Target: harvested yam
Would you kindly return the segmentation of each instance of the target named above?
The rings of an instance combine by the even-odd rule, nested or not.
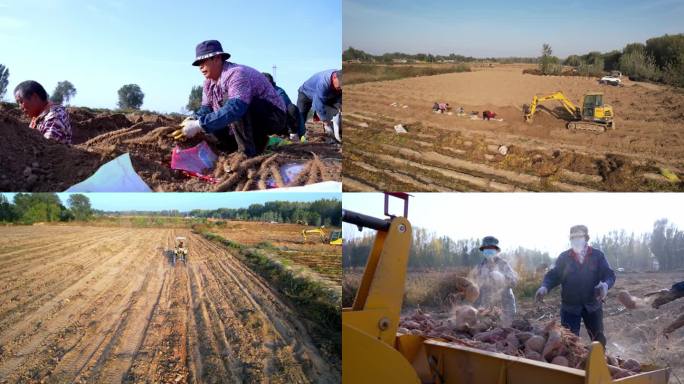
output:
[[[634,372],[640,372],[641,370],[641,364],[637,361],[633,359],[628,359],[620,366],[624,369]]]
[[[549,328],[548,326],[548,337],[542,353],[542,356],[547,360],[552,358],[552,354],[562,347],[561,334],[559,327],[553,322]]]
[[[617,379],[627,377],[633,375],[633,373],[628,370],[615,366],[611,365],[607,365],[613,379]]]
[[[637,305],[636,300],[633,296],[631,296],[627,290],[621,290],[618,294],[618,300],[628,309],[635,309]]]
[[[478,311],[471,306],[464,305],[456,307],[452,310],[452,315],[451,320],[455,329],[461,331],[466,330],[473,326],[477,323],[477,317]]]
[[[542,336],[536,335],[527,340],[525,343],[525,347],[526,351],[532,351],[542,354],[540,353],[544,350],[545,344],[545,340]]]
[[[533,360],[540,361],[541,360],[541,356],[540,353],[537,352],[532,350],[526,350],[524,356],[525,358]]]
[[[557,356],[552,359],[551,363],[554,364],[567,367],[569,366],[569,362],[567,358],[563,356]]]
[[[530,332],[521,332],[516,335],[518,339],[521,343],[524,343],[532,337],[534,336],[534,334]]]

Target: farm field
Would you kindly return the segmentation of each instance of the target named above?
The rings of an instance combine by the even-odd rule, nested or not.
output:
[[[301,317],[265,280],[241,263],[231,249],[220,246],[186,229],[136,228],[43,225],[0,227],[0,383],[29,382],[135,383],[154,382],[194,383],[205,382],[340,382],[339,365],[320,351]],[[189,251],[187,264],[173,263],[171,257],[175,236],[186,236]]]
[[[317,234],[307,235],[306,242],[302,236],[302,231],[317,227],[297,224],[282,224],[236,221],[227,223],[225,229],[212,229],[212,232],[216,233],[227,239],[249,246],[265,245],[268,251],[279,257],[290,261],[297,266],[303,266],[311,270],[322,278],[329,281],[334,285],[339,287],[342,277],[341,245],[333,245],[321,240]],[[325,228],[328,235],[335,228]]]
[[[389,190],[425,191],[682,191],[682,183],[675,180],[684,174],[684,164],[681,159],[684,152],[684,108],[684,93],[669,87],[625,79],[622,87],[599,85],[596,78],[575,76],[541,76],[522,73],[533,65],[499,64],[492,67],[472,67],[474,71],[353,84],[345,88],[345,127],[349,132],[343,163],[344,190],[351,191]],[[550,101],[542,105],[531,123],[525,123],[522,116],[523,104],[530,104],[534,94],[546,95],[560,90],[577,105],[585,93],[599,91],[604,93],[604,102],[612,106],[615,112],[616,129],[601,133],[567,130],[558,102]],[[452,114],[433,114],[432,105],[436,102],[450,103]],[[494,111],[498,120],[481,120],[484,110]],[[400,123],[407,133],[396,133],[394,127]],[[466,116],[458,116],[455,110],[463,106]],[[470,112],[477,112],[479,119],[470,119]]]

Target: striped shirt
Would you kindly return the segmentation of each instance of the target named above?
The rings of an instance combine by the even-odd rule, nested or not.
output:
[[[54,140],[66,144],[71,144],[72,140],[72,130],[69,115],[67,111],[62,105],[50,103],[46,109],[37,117],[31,120],[30,127],[39,131],[45,138]]]

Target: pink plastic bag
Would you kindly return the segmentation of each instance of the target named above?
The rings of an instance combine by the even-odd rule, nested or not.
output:
[[[202,175],[209,173],[214,167],[215,163],[217,160],[217,155],[213,152],[205,141],[202,142],[191,148],[183,150],[178,147],[175,147],[172,152],[171,163],[171,168],[173,169],[186,171]]]

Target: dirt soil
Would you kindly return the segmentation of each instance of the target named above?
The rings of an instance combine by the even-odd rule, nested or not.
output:
[[[597,190],[620,191],[684,190],[684,183],[669,181],[664,175],[671,171],[682,179],[684,175],[684,92],[660,85],[633,82],[625,79],[623,87],[599,85],[596,78],[573,76],[542,76],[523,74],[524,65],[499,65],[492,68],[482,67],[466,73],[457,73],[351,85],[345,89],[345,129],[349,131],[344,161],[345,190],[412,190],[419,191],[462,190],[513,191],[517,190],[578,191]],[[561,90],[574,103],[579,104],[583,94],[592,91],[604,91],[604,101],[615,109],[616,129],[601,133],[568,130],[556,102],[546,102],[529,125],[522,120],[522,105],[530,103],[534,94],[547,94]],[[483,110],[494,111],[503,121],[470,120],[469,114],[476,111],[481,118]],[[433,102],[447,102],[453,109],[451,115],[432,113]],[[398,135],[392,127],[401,123],[409,133]],[[458,116],[455,109],[463,105],[466,116]],[[496,151],[502,145],[508,149],[506,155]]]
[[[0,382],[163,383],[272,382],[278,383],[340,382],[339,362],[332,362],[318,350],[298,314],[271,289],[264,280],[240,263],[229,251],[185,230],[133,228],[105,228],[62,226],[35,226],[31,227],[3,227],[0,245]],[[169,256],[176,235],[187,236],[189,246],[188,264],[173,265]]]
[[[229,221],[225,229],[217,228],[211,230],[228,239],[242,244],[254,246],[266,243],[270,246],[268,250],[277,256],[288,260],[299,266],[303,266],[310,269],[324,279],[330,280],[334,286],[339,287],[342,279],[342,247],[338,245],[332,245],[322,241],[318,235],[308,235],[305,242],[302,236],[302,230],[315,228],[317,227],[294,224],[276,224],[252,222]],[[325,230],[328,234],[336,228],[326,228]]]
[[[43,191],[60,192],[92,175],[101,165],[124,153],[130,153],[134,169],[154,191],[239,191],[303,185],[324,181],[341,180],[341,145],[333,143],[326,137],[320,124],[307,123],[309,142],[304,144],[299,143],[277,147],[255,158],[247,159],[235,153],[225,153],[219,148],[214,137],[209,135],[178,143],[167,136],[176,129],[179,119],[157,114],[93,112],[82,108],[69,108],[73,132],[73,145],[68,146],[44,139],[40,134],[28,128],[28,123],[15,106],[0,102],[0,132],[3,138],[0,160],[3,165],[0,175],[0,190],[13,191]],[[212,183],[192,177],[170,168],[171,154],[174,147],[188,148],[206,140],[219,157],[212,175],[217,183]],[[299,177],[287,183],[280,177],[279,166],[290,163],[302,164],[304,168]]]

